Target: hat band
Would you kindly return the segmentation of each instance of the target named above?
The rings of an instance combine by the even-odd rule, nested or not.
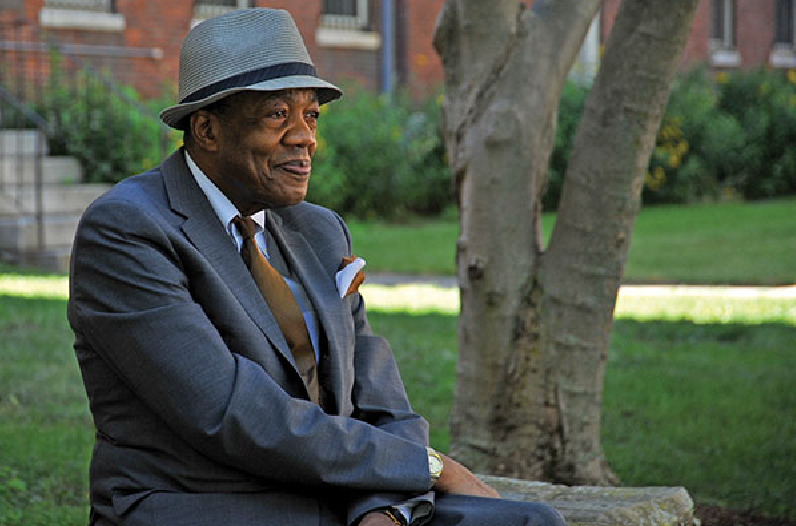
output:
[[[253,70],[231,76],[213,83],[198,90],[188,95],[180,101],[181,104],[195,102],[211,96],[219,92],[233,88],[238,88],[248,86],[268,80],[295,75],[306,75],[316,77],[317,75],[316,69],[313,65],[301,62],[286,62]]]

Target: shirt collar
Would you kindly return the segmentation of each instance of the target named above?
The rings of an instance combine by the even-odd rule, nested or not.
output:
[[[207,176],[196,164],[189,154],[187,150],[184,150],[186,162],[191,173],[199,186],[207,198],[219,219],[226,229],[231,235],[235,236],[237,232],[231,221],[241,213],[235,206],[226,196]],[[263,231],[265,220],[265,211],[259,211],[251,216],[258,227],[259,231]]]

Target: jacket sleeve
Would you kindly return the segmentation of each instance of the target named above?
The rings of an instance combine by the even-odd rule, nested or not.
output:
[[[137,397],[178,435],[212,460],[277,483],[335,487],[352,492],[377,491],[417,494],[428,488],[426,457],[417,432],[396,432],[394,426],[382,421],[329,415],[313,403],[290,396],[260,365],[229,349],[200,304],[193,299],[189,287],[190,278],[170,238],[176,230],[139,203],[126,199],[102,199],[87,210],[79,226],[73,249],[69,309],[70,323]],[[370,411],[372,397],[363,398],[363,413]]]
[[[424,419],[412,411],[390,346],[384,338],[374,335],[368,322],[364,300],[358,292],[345,299],[350,302],[355,325],[355,381],[352,395],[355,411],[353,417],[391,434],[424,446],[428,445],[428,424]],[[408,505],[418,511],[422,509],[433,510],[434,492],[427,491],[420,493],[363,493],[350,501],[348,520],[350,524],[369,511],[390,506]],[[341,226],[350,246],[350,234],[342,219],[338,216]],[[426,463],[423,470],[428,480],[427,458],[424,451],[423,458]]]

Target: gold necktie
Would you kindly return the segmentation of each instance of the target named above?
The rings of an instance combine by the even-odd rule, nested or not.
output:
[[[232,220],[243,237],[241,252],[242,257],[261,293],[278,324],[286,340],[306,386],[312,401],[318,404],[320,399],[316,360],[314,351],[302,312],[286,281],[261,253],[254,238],[255,232],[255,224],[252,218],[237,216]]]

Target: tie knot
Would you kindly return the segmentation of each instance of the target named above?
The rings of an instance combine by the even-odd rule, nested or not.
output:
[[[240,233],[244,239],[252,239],[256,232],[256,225],[254,221],[249,217],[243,217],[239,215],[233,218],[232,222],[238,229]]]

